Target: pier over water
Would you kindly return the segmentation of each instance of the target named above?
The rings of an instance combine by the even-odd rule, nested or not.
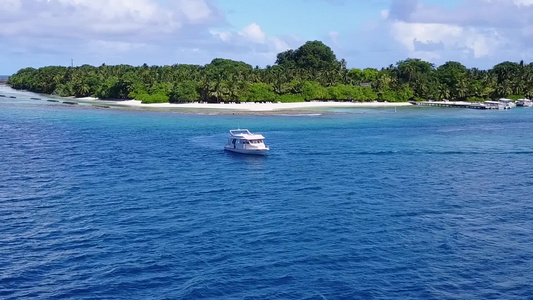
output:
[[[445,107],[459,108],[480,109],[509,109],[506,107],[502,106],[499,102],[495,101],[475,102],[453,101],[409,101],[414,105],[422,106]]]

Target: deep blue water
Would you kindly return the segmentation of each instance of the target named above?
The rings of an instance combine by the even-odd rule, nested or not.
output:
[[[18,97],[0,99],[0,299],[533,299],[533,117],[533,109],[518,108],[508,111],[487,111],[434,108],[363,109],[336,109],[333,114],[299,116],[203,115],[138,111],[102,110],[54,106],[49,102],[28,99],[36,95],[10,91],[3,87],[0,92]],[[267,157],[236,155],[222,151],[229,129],[239,127],[264,134],[272,150]]]

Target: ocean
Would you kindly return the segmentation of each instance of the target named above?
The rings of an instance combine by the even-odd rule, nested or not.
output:
[[[228,115],[98,109],[57,105],[46,101],[29,99],[36,94],[14,91],[2,86],[0,93],[17,98],[0,97],[0,299],[533,299],[533,129],[533,109],[517,108],[507,111],[431,108],[336,109],[305,115]],[[272,151],[266,157],[239,155],[223,151],[229,130],[240,127],[263,134]]]

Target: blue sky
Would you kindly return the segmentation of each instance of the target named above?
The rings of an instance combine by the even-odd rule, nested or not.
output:
[[[388,8],[390,1],[352,1],[332,0],[328,1],[322,0],[294,0],[288,1],[280,0],[262,1],[218,0],[216,5],[226,12],[226,20],[233,28],[242,28],[251,23],[261,24],[261,28],[270,35],[284,35],[289,34],[312,40],[321,39],[333,30],[341,31],[355,27],[361,26],[376,19],[380,15],[380,11]]]
[[[0,11],[0,74],[11,74],[24,67],[40,67],[48,65],[69,65],[72,58],[75,65],[130,64],[169,65],[179,63],[205,64],[217,57],[239,60],[262,67],[273,64],[277,53],[298,47],[309,40],[321,40],[333,49],[338,58],[346,59],[350,68],[384,67],[410,57],[423,59],[438,65],[450,60],[459,61],[468,67],[489,68],[503,60],[533,62],[533,0],[264,0],[2,0]]]

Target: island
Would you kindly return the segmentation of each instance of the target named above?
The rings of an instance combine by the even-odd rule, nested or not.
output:
[[[198,103],[207,104],[219,103],[238,104],[257,102],[270,104],[324,101],[362,103],[366,106],[378,105],[373,103],[403,103],[408,106],[408,101],[444,100],[470,102],[481,102],[506,97],[513,100],[530,97],[533,93],[533,64],[503,62],[488,70],[466,67],[459,62],[449,61],[438,67],[420,59],[409,58],[379,69],[371,68],[348,68],[345,59],[338,60],[331,48],[319,41],[309,41],[297,49],[279,53],[274,65],[263,68],[252,66],[244,62],[218,58],[205,65],[178,64],[163,66],[102,65],[98,67],[87,65],[77,67],[51,66],[39,68],[24,68],[9,77],[6,82],[13,88],[66,97],[126,100],[123,105],[154,104],[189,104],[196,108]]]

